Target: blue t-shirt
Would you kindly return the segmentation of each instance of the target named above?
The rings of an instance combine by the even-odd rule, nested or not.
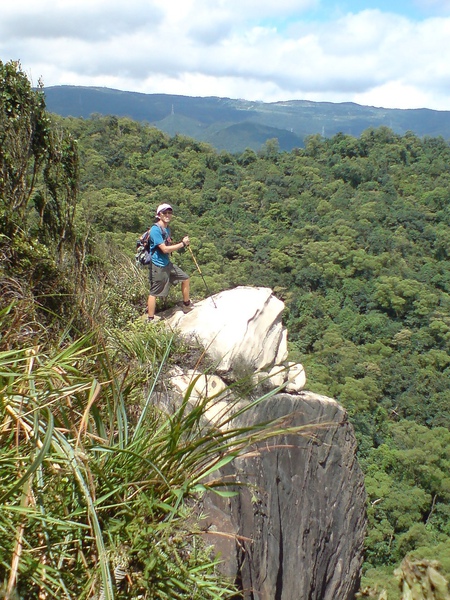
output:
[[[170,232],[169,227],[165,229],[156,224],[151,227],[150,234],[150,251],[152,259],[153,264],[157,266],[162,267],[166,266],[170,263],[169,254],[164,253],[159,249],[159,245],[164,244],[170,240]]]

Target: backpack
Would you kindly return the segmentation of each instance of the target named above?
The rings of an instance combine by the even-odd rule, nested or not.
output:
[[[151,258],[152,254],[150,251],[150,228],[148,228],[146,232],[143,233],[137,241],[136,246],[135,260],[137,265],[141,265],[148,266],[151,262]],[[170,243],[171,239],[167,233],[160,227],[163,235],[163,238],[166,244]]]
[[[135,260],[137,265],[146,265],[150,264],[151,260],[151,255],[149,247],[150,239],[150,228],[137,240],[136,245]]]

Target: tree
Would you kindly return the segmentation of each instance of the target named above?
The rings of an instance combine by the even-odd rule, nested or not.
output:
[[[18,229],[22,228],[25,221],[29,202],[40,169],[44,162],[49,144],[50,120],[45,110],[43,91],[33,91],[29,81],[21,69],[20,63],[12,61],[4,64],[0,61],[0,216],[2,223],[2,231],[8,236],[13,236]]]
[[[1,231],[10,241],[19,232],[25,239],[30,236],[27,230],[31,208],[35,207],[39,213],[38,233],[37,237],[46,244],[54,243],[61,260],[63,242],[73,242],[73,222],[78,183],[78,151],[72,136],[63,128],[55,126],[45,108],[45,102],[41,83],[37,92],[33,90],[29,81],[21,69],[20,63],[14,61],[4,64],[0,62],[0,215]]]
[[[54,123],[46,111],[41,83],[37,91],[33,90],[19,63],[12,61],[6,64],[0,63],[0,310],[7,309],[9,314],[7,332],[0,342],[7,346],[16,342],[22,335],[26,335],[28,343],[32,344],[31,329],[40,329],[44,321],[48,320],[44,329],[51,336],[50,321],[61,318],[74,310],[72,293],[81,270],[77,259],[84,254],[75,252],[74,218],[78,186],[78,154],[77,145],[67,131]],[[63,269],[64,248],[71,251],[64,254],[69,259]],[[72,272],[66,279],[66,268]]]

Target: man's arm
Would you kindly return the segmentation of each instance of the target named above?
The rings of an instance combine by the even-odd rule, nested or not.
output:
[[[158,245],[159,250],[163,253],[166,254],[170,254],[175,251],[179,250],[187,246],[189,246],[190,243],[189,236],[184,236],[182,241],[178,243],[169,245],[167,245],[164,243]]]

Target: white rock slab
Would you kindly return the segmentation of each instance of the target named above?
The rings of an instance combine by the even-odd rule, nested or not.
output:
[[[289,363],[288,378],[288,382],[285,388],[287,392],[297,392],[302,391],[306,383],[306,374],[303,365],[296,363]]]
[[[200,398],[210,399],[221,394],[227,387],[224,381],[216,375],[212,374],[204,374],[198,371],[190,370],[184,372],[179,368],[175,368],[169,374],[169,380],[170,384],[180,395],[184,396],[188,388],[195,382],[192,388],[190,396],[190,401],[196,401]]]
[[[281,315],[284,309],[284,303],[275,297],[270,288],[242,286],[221,292],[196,304],[194,310],[186,314],[178,312],[166,320],[170,326],[177,329],[185,336],[194,336],[200,341],[217,365],[217,371],[224,372],[232,370],[233,365],[240,362],[252,365],[255,370],[265,370],[287,358],[287,338],[286,331],[281,322]]]
[[[223,380],[216,375],[210,374],[206,375],[198,371],[194,370],[183,371],[180,367],[176,366],[168,373],[168,380],[171,387],[183,397],[190,386],[195,381],[189,397],[189,401],[193,406],[197,402],[206,399],[210,401],[206,406],[203,414],[204,418],[224,430],[229,429],[232,424],[224,424],[230,414],[230,403],[225,399],[221,399],[220,395],[228,388]]]

